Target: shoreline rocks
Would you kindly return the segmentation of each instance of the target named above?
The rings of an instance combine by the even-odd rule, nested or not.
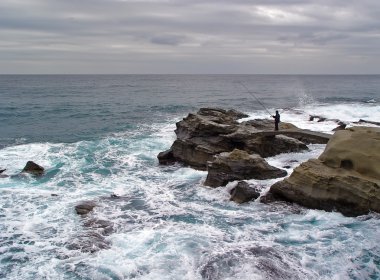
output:
[[[380,128],[364,127],[354,127],[349,129],[337,131],[327,145],[321,156],[317,159],[312,159],[298,166],[289,177],[271,186],[268,196],[275,200],[283,200],[297,203],[309,208],[326,210],[327,211],[338,211],[347,216],[355,216],[368,213],[370,211],[380,212],[380,153],[373,151],[380,151]],[[263,197],[263,201],[267,200]]]
[[[215,187],[224,186],[228,183],[236,180],[253,179],[258,179],[262,180],[287,176],[287,171],[269,165],[262,157],[256,154],[248,154],[247,152],[236,149],[231,152],[225,152],[215,156],[213,160],[208,163],[208,174],[204,185]]]
[[[238,120],[243,117],[247,117],[246,114],[233,110],[227,110],[216,108],[202,108],[195,114],[191,113],[181,121],[177,122],[175,131],[177,138],[168,150],[158,154],[158,159],[159,163],[164,165],[171,164],[178,162],[199,170],[207,170],[207,162],[212,161],[214,156],[224,152],[230,152],[235,149],[239,149],[245,151],[250,154],[258,154],[263,157],[273,156],[282,153],[303,151],[308,149],[306,144],[311,143],[327,143],[331,135],[299,129],[290,123],[280,122],[280,131],[274,131],[274,125],[273,120],[261,119],[246,121],[239,123]]]

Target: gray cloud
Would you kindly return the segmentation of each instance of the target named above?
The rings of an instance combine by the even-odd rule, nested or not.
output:
[[[290,0],[251,1],[245,0],[228,1],[224,0],[192,1],[186,0],[30,0],[1,0],[0,5],[0,73],[230,73],[380,73],[380,2],[376,0],[316,0],[312,1]]]

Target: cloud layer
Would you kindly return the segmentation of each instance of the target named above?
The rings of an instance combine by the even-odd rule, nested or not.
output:
[[[318,1],[284,0],[255,1],[241,0],[230,1],[224,0],[193,1],[187,0],[7,0],[1,0],[0,5],[0,73],[254,73],[320,73],[380,73],[380,0],[322,0]]]

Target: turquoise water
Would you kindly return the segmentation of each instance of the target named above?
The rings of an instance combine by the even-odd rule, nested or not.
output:
[[[174,139],[175,122],[200,107],[209,106],[232,107],[246,112],[252,117],[266,117],[266,111],[249,96],[235,81],[243,81],[270,111],[279,108],[283,120],[292,122],[300,127],[329,132],[337,125],[333,122],[308,122],[308,114],[316,114],[349,122],[365,119],[379,121],[380,76],[0,76],[0,111],[1,131],[0,168],[6,168],[9,175],[18,174],[28,160],[33,160],[46,168],[46,175],[40,178],[26,177],[0,178],[0,278],[9,279],[380,279],[379,215],[374,213],[356,218],[349,218],[336,213],[305,209],[296,205],[277,204],[264,205],[256,201],[239,206],[229,200],[229,191],[235,183],[223,188],[213,189],[202,186],[207,173],[179,166],[159,166],[155,155],[169,147]],[[324,145],[310,145],[310,152],[279,155],[268,159],[270,164],[280,167],[290,164],[289,172],[301,162],[318,155],[324,150]],[[86,199],[96,200],[97,205],[90,217],[82,218],[76,214],[74,208],[78,202]],[[265,192],[276,180],[250,180]],[[99,221],[106,221],[113,229],[105,235]],[[95,240],[94,247],[106,244],[103,249],[90,251],[87,244]],[[111,199],[111,194],[120,195],[121,199]]]

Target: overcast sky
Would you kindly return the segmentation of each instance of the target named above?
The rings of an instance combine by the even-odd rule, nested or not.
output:
[[[380,0],[323,0],[319,1],[285,0],[250,1],[246,0],[148,0],[144,1],[136,0],[0,0],[0,73],[52,73],[72,74],[77,73],[159,73],[196,73],[301,74],[350,74],[380,74]]]

